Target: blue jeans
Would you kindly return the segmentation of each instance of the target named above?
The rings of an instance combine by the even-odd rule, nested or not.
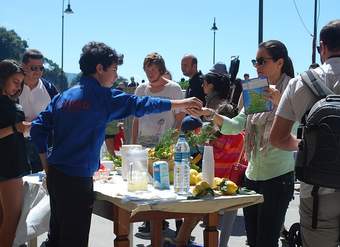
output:
[[[245,178],[245,187],[263,195],[264,199],[263,203],[247,207],[243,209],[244,213],[248,244],[252,247],[278,247],[278,240],[280,236],[280,231],[285,219],[285,216],[289,203],[293,196],[294,188],[294,175],[293,171],[288,173],[265,181],[255,181]]]

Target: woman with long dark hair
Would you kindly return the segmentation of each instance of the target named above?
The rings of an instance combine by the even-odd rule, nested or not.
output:
[[[192,113],[198,115],[211,116],[215,124],[220,127],[222,134],[235,134],[245,129],[246,133],[245,140],[245,150],[249,161],[245,176],[245,186],[250,189],[262,194],[264,198],[264,203],[244,208],[245,223],[248,243],[250,247],[274,247],[278,246],[278,241],[289,203],[293,196],[294,184],[294,162],[292,152],[285,151],[272,147],[269,142],[269,136],[278,103],[284,90],[287,86],[289,81],[294,75],[294,71],[291,59],[289,58],[287,49],[283,43],[277,40],[270,40],[260,44],[257,52],[256,59],[252,60],[253,64],[256,69],[259,76],[267,76],[270,86],[267,92],[268,99],[272,101],[274,108],[271,112],[258,113],[246,115],[243,108],[235,118],[228,118],[218,114],[213,109],[205,108],[200,112],[193,111]]]
[[[22,177],[30,172],[27,163],[23,133],[29,130],[30,124],[25,122],[25,117],[21,106],[16,103],[18,96],[22,93],[24,73],[20,65],[16,62],[12,60],[4,60],[0,62],[0,152],[0,247],[11,247],[14,239],[17,226],[20,217],[23,200],[23,184]]]

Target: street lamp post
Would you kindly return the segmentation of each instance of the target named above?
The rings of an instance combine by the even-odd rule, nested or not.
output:
[[[72,14],[74,13],[71,8],[70,4],[70,0],[68,0],[68,4],[66,9],[64,9],[64,1],[66,0],[62,0],[62,35],[61,52],[61,71],[62,75],[64,72],[63,68],[64,50],[64,13],[68,14]]]
[[[217,18],[214,18],[214,20],[213,25],[211,29],[213,32],[213,64],[215,64],[215,38],[216,32],[218,29],[216,25],[215,19]]]

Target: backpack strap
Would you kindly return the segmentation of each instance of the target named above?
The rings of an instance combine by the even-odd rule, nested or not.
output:
[[[302,82],[305,84],[318,99],[319,100],[326,97],[327,95],[334,94],[325,84],[317,74],[316,76],[312,70],[308,70],[301,74],[301,76]]]
[[[44,78],[41,78],[41,80],[49,95],[51,99],[52,100],[54,96],[58,94],[58,92],[55,86],[50,82]]]
[[[319,197],[318,192],[320,187],[316,185],[314,185],[312,190],[311,194],[313,198],[313,202],[312,217],[312,228],[315,229],[317,228],[318,216]]]

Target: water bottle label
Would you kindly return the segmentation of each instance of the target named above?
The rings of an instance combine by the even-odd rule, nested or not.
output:
[[[174,155],[174,159],[176,162],[180,162],[184,159],[188,159],[189,161],[189,153],[187,152],[176,152]]]

